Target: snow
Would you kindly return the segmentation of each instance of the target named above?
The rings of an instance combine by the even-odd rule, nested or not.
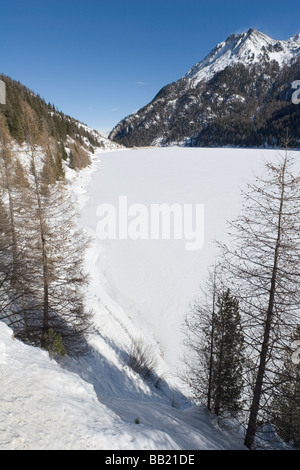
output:
[[[103,154],[88,188],[86,205],[82,215],[82,223],[92,234],[96,232],[98,220],[95,207],[103,202],[118,205],[118,196],[127,195],[129,203],[140,203],[144,204],[159,203],[175,204],[179,203],[204,204],[205,216],[205,247],[198,251],[186,251],[184,240],[106,240],[99,243],[99,253],[96,272],[101,272],[108,283],[111,296],[122,306],[140,329],[148,332],[150,328],[163,353],[165,361],[176,374],[181,352],[180,344],[181,336],[179,326],[182,322],[190,301],[197,295],[201,279],[207,266],[213,263],[215,254],[213,238],[223,240],[226,229],[225,221],[235,216],[240,203],[240,189],[251,172],[254,165],[261,161],[263,151],[228,149],[199,149],[164,148],[118,152]]]
[[[13,338],[12,330],[0,321],[0,449],[47,449],[162,450],[244,449],[242,433],[235,429],[225,429],[201,407],[190,402],[188,390],[181,380],[182,362],[182,324],[190,302],[197,293],[208,266],[214,262],[216,254],[214,239],[226,241],[226,220],[235,216],[241,207],[240,189],[260,170],[266,158],[274,158],[277,152],[270,150],[168,148],[101,151],[94,154],[92,164],[80,172],[67,171],[70,189],[77,198],[80,211],[79,223],[93,240],[86,256],[86,267],[90,275],[90,283],[86,300],[87,306],[94,312],[94,330],[89,339],[93,352],[91,356],[76,361],[66,358],[58,363],[44,351],[24,344]],[[97,235],[97,207],[104,203],[116,204],[120,195],[127,195],[129,203],[170,203],[205,204],[205,243],[200,251],[187,251],[183,240],[101,240]],[[145,381],[127,365],[132,342],[141,338],[154,349],[158,362],[155,379]]]

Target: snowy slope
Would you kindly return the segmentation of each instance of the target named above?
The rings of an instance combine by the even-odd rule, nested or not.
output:
[[[122,145],[120,145],[112,141],[101,134],[96,130],[91,128],[84,124],[80,123],[79,122],[78,126],[83,129],[87,131],[97,142],[100,149],[107,151],[113,150],[117,150],[122,148]],[[88,141],[86,138],[86,143],[88,146]]]
[[[94,312],[94,331],[89,340],[94,352],[92,356],[78,361],[64,360],[60,366],[41,350],[27,346],[14,339],[8,327],[0,322],[0,449],[165,449],[244,449],[242,436],[235,430],[224,430],[200,407],[193,406],[188,399],[188,393],[177,374],[181,367],[182,343],[181,326],[190,301],[197,292],[208,265],[214,262],[215,252],[213,238],[225,240],[226,218],[234,217],[240,206],[240,189],[253,175],[253,171],[260,171],[264,158],[274,158],[276,152],[268,151],[217,149],[189,149],[168,148],[161,149],[101,152],[94,154],[92,166],[76,174],[70,170],[67,175],[73,192],[78,199],[81,214],[79,222],[93,239],[86,258],[86,264],[91,280],[86,303]],[[127,195],[130,202],[148,203],[153,202],[205,203],[205,243],[202,251],[186,252],[183,241],[153,240],[100,240],[96,231],[98,220],[97,207],[104,202],[116,204],[119,195]],[[134,338],[143,338],[144,342],[151,344],[156,352],[158,361],[156,382],[146,382],[128,367],[127,358]]]

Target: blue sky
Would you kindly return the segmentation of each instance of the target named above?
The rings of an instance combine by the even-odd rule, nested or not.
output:
[[[245,31],[253,27],[276,39],[286,39],[300,31],[300,3],[296,1],[261,1],[143,0],[8,0],[2,0],[0,4],[0,71],[25,85],[64,112],[101,131],[111,130],[122,118],[148,103],[164,85],[179,79],[197,62],[202,59],[218,43],[226,39],[229,34]]]

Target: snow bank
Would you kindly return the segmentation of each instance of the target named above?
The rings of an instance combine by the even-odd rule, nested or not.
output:
[[[27,346],[12,337],[12,331],[4,324],[0,322],[0,374],[1,380],[0,399],[1,403],[0,416],[0,449],[10,450],[25,449],[35,450],[100,449],[133,449],[158,448],[177,449],[176,445],[166,433],[144,428],[142,433],[135,423],[125,424],[123,420],[105,406],[99,402],[92,385],[84,381],[75,373],[69,372],[63,369],[54,361],[49,359],[48,354],[36,348]]]

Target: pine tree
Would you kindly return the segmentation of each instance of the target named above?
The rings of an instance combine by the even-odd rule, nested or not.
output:
[[[231,223],[231,247],[223,246],[222,264],[228,281],[232,287],[232,292],[239,297],[240,310],[243,320],[249,366],[248,377],[254,381],[248,383],[249,397],[249,413],[245,441],[245,445],[250,449],[254,448],[257,430],[262,421],[268,420],[268,406],[276,372],[284,357],[284,352],[294,324],[299,322],[298,311],[300,300],[299,296],[300,248],[299,240],[300,222],[300,192],[299,188],[300,176],[295,167],[293,154],[288,151],[288,142],[285,142],[285,151],[279,154],[277,162],[266,164],[266,174],[257,178],[254,183],[248,184],[248,190],[244,195],[243,209],[237,220]]]
[[[27,310],[24,303],[25,296],[28,296],[26,281],[26,263],[24,263],[24,253],[26,250],[26,235],[19,230],[19,207],[24,195],[23,190],[28,184],[23,168],[16,156],[12,148],[12,144],[5,121],[0,114],[0,186],[1,192],[7,202],[4,206],[2,202],[0,223],[2,236],[1,263],[0,269],[2,273],[1,290],[2,299],[5,299],[0,315],[1,319],[6,322],[16,330],[27,330]]]
[[[222,292],[217,301],[217,309],[214,320],[214,325],[213,338],[214,342],[213,355],[213,366],[212,381],[214,410],[215,414],[235,416],[240,412],[242,407],[241,396],[243,388],[243,358],[244,338],[241,325],[241,318],[239,312],[239,303],[236,297],[232,296],[229,289]]]
[[[191,387],[195,399],[200,402],[205,401],[208,409],[218,415],[236,417],[242,408],[241,396],[243,388],[243,380],[242,376],[244,359],[243,352],[243,335],[237,299],[231,294],[229,289],[223,289],[217,281],[215,271],[207,284],[208,289],[202,297],[194,302],[191,312],[186,321],[187,346],[190,354],[186,362],[188,366],[187,381]]]
[[[12,282],[14,282],[14,278],[16,274],[18,261],[17,258],[18,254],[16,230],[15,229],[15,199],[13,193],[14,165],[14,156],[12,150],[11,139],[3,115],[0,113],[0,146],[1,144],[0,153],[0,180],[2,192],[7,195],[8,201],[9,212],[12,258],[13,265],[12,278]]]
[[[21,230],[27,234],[27,249],[24,253],[27,269],[27,287],[32,296],[27,302],[31,307],[29,328],[35,343],[48,350],[52,348],[51,344],[53,337],[60,339],[67,354],[75,356],[86,353],[88,349],[85,336],[90,326],[90,315],[84,308],[84,289],[88,280],[83,268],[84,251],[87,246],[87,238],[83,232],[75,227],[75,223],[77,216],[74,203],[68,195],[63,182],[50,183],[43,162],[47,162],[49,150],[39,132],[36,119],[31,109],[27,107],[27,126],[26,131],[28,146],[28,155],[30,162],[30,173],[29,178],[30,184],[26,190],[20,210],[20,222]]]

